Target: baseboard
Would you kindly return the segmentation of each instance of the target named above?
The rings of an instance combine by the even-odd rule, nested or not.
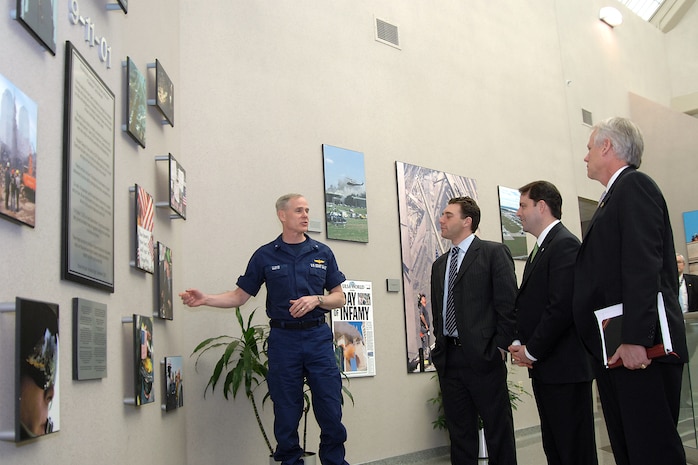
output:
[[[356,465],[389,465],[419,463],[430,459],[448,456],[449,452],[449,446],[442,446],[431,449],[424,450],[398,456],[362,463]]]

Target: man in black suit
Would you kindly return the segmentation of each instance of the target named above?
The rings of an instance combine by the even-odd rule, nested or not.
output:
[[[580,242],[560,221],[562,210],[562,198],[557,188],[547,181],[535,181],[520,188],[520,206],[517,213],[524,230],[537,238],[534,249],[526,263],[516,302],[517,340],[508,348],[516,365],[528,367],[541,423],[542,442],[548,465],[594,465],[598,463],[594,432],[593,401],[591,386],[593,378],[589,356],[580,341],[573,322],[572,307],[574,265]]]
[[[698,311],[698,276],[684,273],[685,261],[683,255],[676,253],[677,268],[679,277],[679,286],[678,290],[679,294],[679,300],[681,307],[683,313]]]
[[[451,442],[451,464],[456,465],[476,465],[478,461],[478,416],[482,418],[490,465],[516,465],[516,456],[512,414],[507,385],[506,350],[515,333],[514,304],[516,293],[516,279],[514,265],[510,252],[503,244],[481,240],[474,235],[480,221],[480,208],[470,196],[450,199],[439,220],[442,237],[451,241],[452,249],[437,259],[432,266],[431,285],[431,297],[434,321],[432,327],[436,339],[432,360],[439,376],[444,412]]]
[[[681,440],[677,431],[683,363],[688,361],[683,316],[679,306],[677,289],[678,278],[672,232],[666,202],[659,188],[650,177],[638,171],[644,146],[641,132],[635,124],[624,118],[611,118],[594,126],[588,144],[588,152],[584,159],[587,164],[587,175],[605,186],[606,190],[590,223],[575,263],[573,312],[578,331],[586,347],[594,357],[593,364],[611,445],[617,465],[684,465],[686,460]],[[598,325],[593,311],[619,303],[623,305],[621,344],[608,361],[610,365],[621,359],[623,367],[607,369],[602,354]],[[675,354],[650,360],[645,349],[661,342],[657,303],[659,291],[662,295]]]

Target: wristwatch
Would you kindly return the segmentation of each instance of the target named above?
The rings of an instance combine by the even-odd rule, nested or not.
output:
[[[319,304],[319,306],[322,306],[324,302],[324,300],[323,296],[318,295],[317,297]]]

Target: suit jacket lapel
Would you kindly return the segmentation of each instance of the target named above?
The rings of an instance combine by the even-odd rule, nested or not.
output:
[[[628,167],[621,172],[616,179],[609,190],[606,193],[603,199],[599,204],[593,215],[591,220],[587,229],[586,235],[588,235],[592,228],[597,218],[601,212],[611,200],[612,195],[618,186],[622,178],[631,171],[635,171],[636,169],[632,167]],[[584,241],[582,241],[582,248],[584,245]]]
[[[480,240],[476,235],[468,248],[459,268],[458,274],[456,278],[456,283],[464,276],[465,272],[469,266],[473,263],[477,256],[479,252],[480,245]]]
[[[543,255],[546,249],[551,242],[562,227],[562,223],[558,223],[549,231],[538,250],[538,251],[533,262],[527,260],[524,270],[522,281],[520,288],[523,288],[529,277],[532,273],[535,268],[541,261]]]

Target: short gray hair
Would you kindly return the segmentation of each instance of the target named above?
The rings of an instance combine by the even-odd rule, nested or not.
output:
[[[290,193],[282,196],[277,199],[276,204],[276,210],[277,212],[285,209],[289,201],[296,198],[303,197],[303,195],[302,194],[294,193]]]
[[[629,165],[636,168],[640,167],[644,146],[643,136],[638,126],[628,119],[620,117],[612,117],[600,122],[593,126],[594,136],[594,145],[598,147],[606,138],[610,141],[619,159],[623,160]]]

